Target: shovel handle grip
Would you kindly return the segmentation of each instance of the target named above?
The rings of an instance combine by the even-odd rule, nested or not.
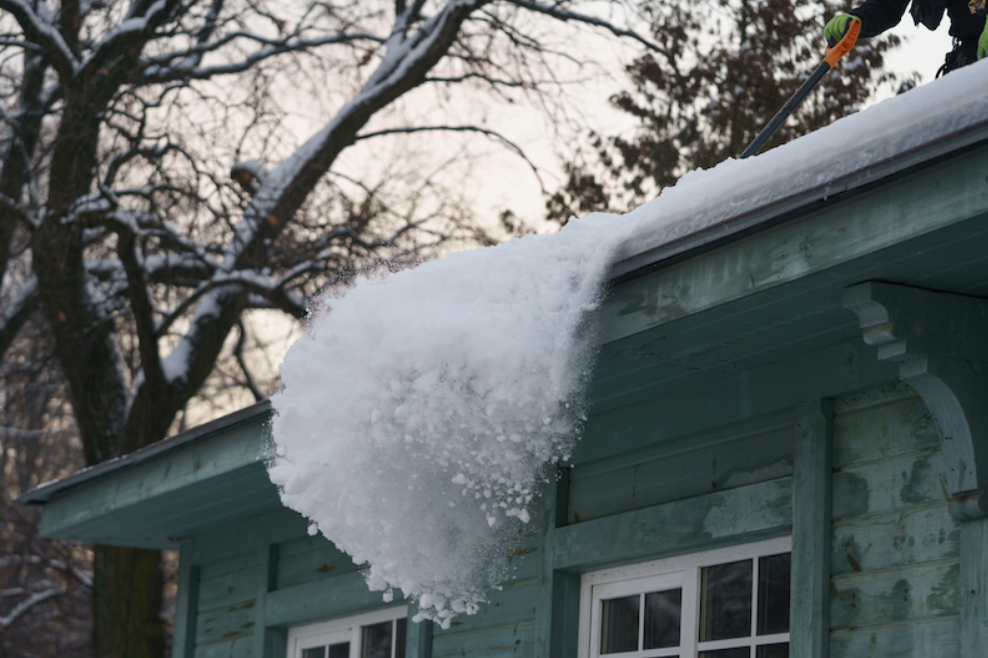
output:
[[[860,20],[851,20],[847,31],[840,41],[832,47],[828,46],[825,51],[824,61],[832,68],[836,65],[838,61],[852,49],[857,39],[861,26]]]

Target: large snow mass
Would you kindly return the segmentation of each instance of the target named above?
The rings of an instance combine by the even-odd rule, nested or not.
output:
[[[519,526],[528,522],[546,466],[567,458],[577,439],[594,346],[593,313],[612,262],[698,231],[748,211],[817,188],[913,148],[988,120],[988,64],[976,64],[847,118],[792,143],[745,161],[728,160],[710,171],[694,171],[651,202],[624,216],[593,215],[571,222],[556,235],[525,237],[496,247],[461,253],[380,279],[361,280],[342,297],[323,300],[330,310],[313,320],[307,335],[292,346],[281,368],[285,388],[271,400],[277,413],[272,425],[277,455],[269,467],[271,479],[281,488],[283,503],[305,515],[322,534],[367,567],[368,584],[378,590],[398,589],[419,601],[421,617],[447,624],[456,613],[475,613],[491,589],[509,575],[509,554]]]

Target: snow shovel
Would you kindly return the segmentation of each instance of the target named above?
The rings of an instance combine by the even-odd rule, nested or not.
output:
[[[849,22],[849,28],[841,40],[833,47],[828,46],[823,60],[804,83],[791,97],[781,109],[743,152],[739,159],[743,159],[758,153],[764,145],[809,93],[837,63],[840,59],[850,51],[856,41],[861,25],[860,21],[855,20]]]

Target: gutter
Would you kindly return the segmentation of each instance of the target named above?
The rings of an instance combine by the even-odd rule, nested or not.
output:
[[[43,505],[56,496],[74,488],[122,469],[148,462],[203,440],[220,431],[229,431],[263,416],[272,414],[272,407],[269,400],[264,400],[157,442],[133,452],[83,469],[64,478],[44,483],[18,496],[14,502],[29,505]]]
[[[664,268],[674,263],[700,254],[764,229],[781,224],[832,204],[844,201],[853,196],[984,146],[988,145],[988,121],[943,136],[837,179],[707,227],[689,235],[632,253],[626,253],[627,247],[620,249],[609,276],[611,287],[620,285]]]

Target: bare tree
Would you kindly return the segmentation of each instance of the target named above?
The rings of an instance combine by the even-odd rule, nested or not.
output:
[[[264,308],[302,319],[312,295],[378,258],[416,259],[452,239],[475,239],[465,208],[440,188],[441,177],[406,173],[370,180],[354,175],[342,156],[360,145],[426,132],[482,134],[516,147],[482,125],[402,121],[401,104],[416,91],[440,85],[446,90],[538,93],[552,76],[552,58],[576,55],[543,47],[538,33],[548,20],[581,24],[649,44],[627,28],[579,10],[578,1],[476,0],[361,2],[245,0],[60,0],[0,0],[0,103],[3,113],[3,169],[0,175],[0,287],[8,301],[0,311],[0,354],[5,352],[34,317],[52,341],[87,464],[94,464],[161,440],[225,359],[237,364],[239,383],[262,396],[243,357],[248,313]],[[95,652],[100,656],[161,657],[165,645],[160,620],[162,577],[157,552],[98,545],[94,551]],[[285,135],[277,98],[288,89],[298,103],[307,93],[336,109],[322,114],[323,126],[296,149]],[[14,262],[30,264],[24,277],[5,276]]]

